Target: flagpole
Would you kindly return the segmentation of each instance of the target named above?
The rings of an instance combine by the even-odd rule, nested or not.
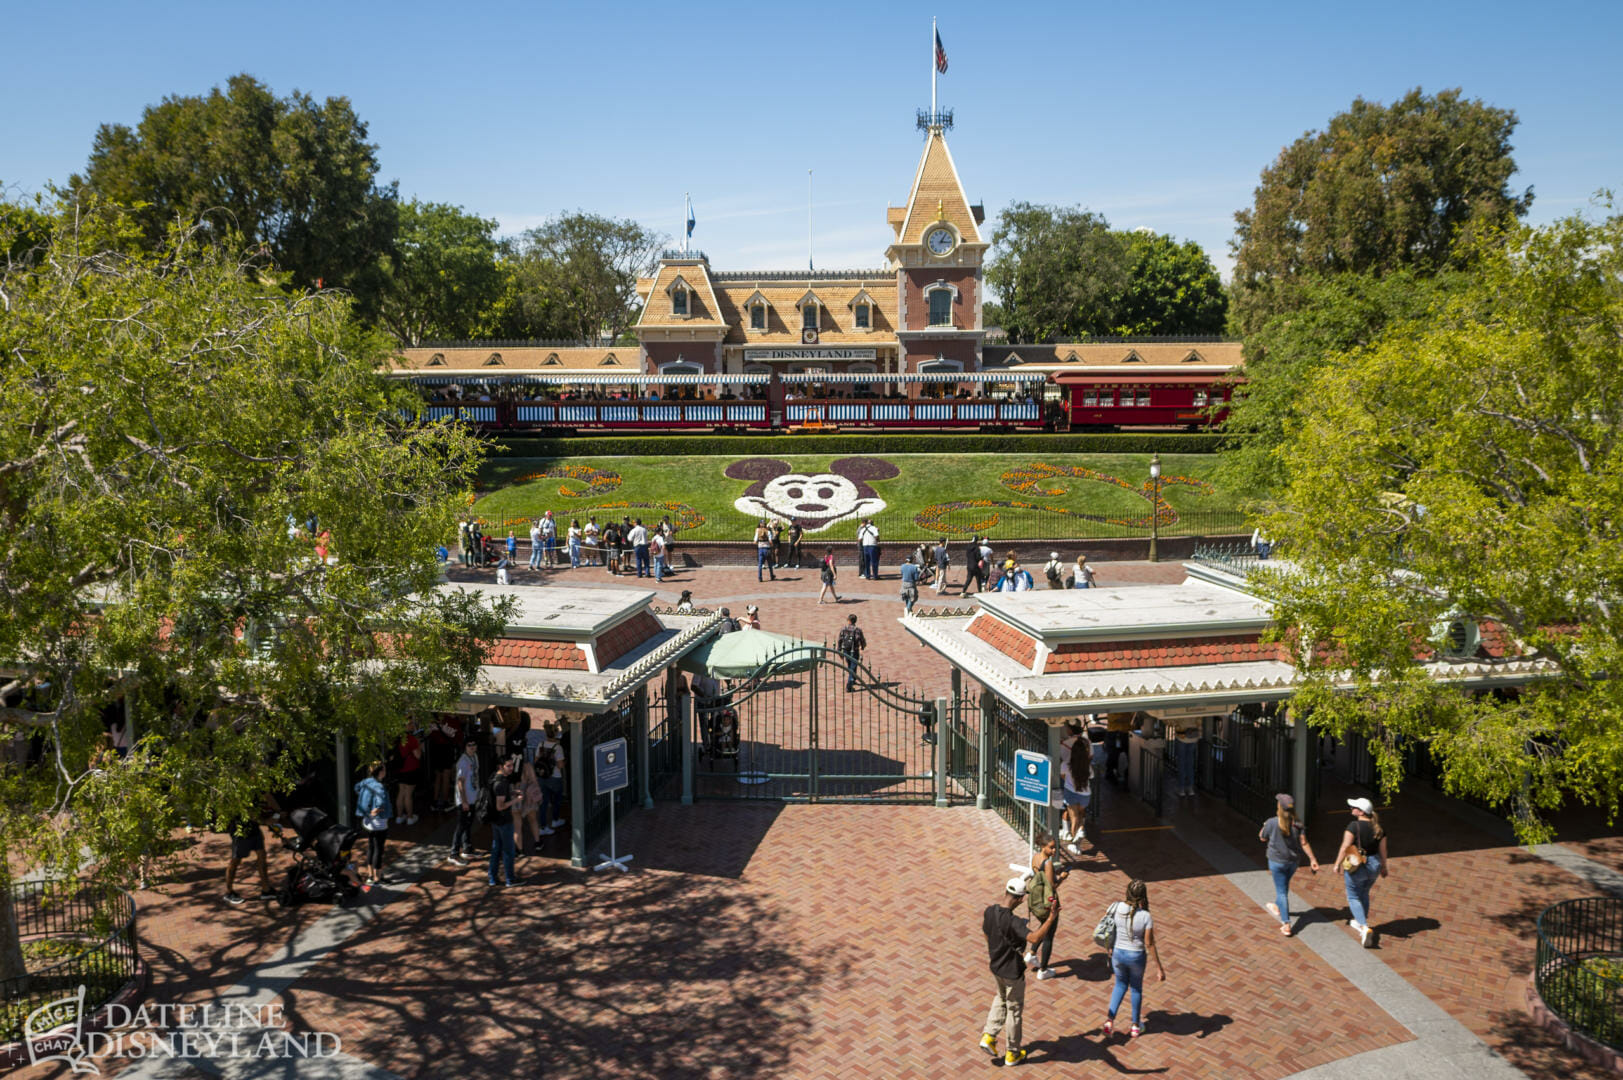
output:
[[[814,270],[813,247],[813,170],[808,168],[808,271]]]
[[[691,213],[691,202],[690,193],[684,192],[685,201],[684,214],[682,221],[683,242],[682,243],[682,252],[685,257],[688,254],[689,246],[689,232],[687,223]]]
[[[936,18],[932,16],[932,39],[930,49],[931,87],[931,115],[930,124],[934,124],[937,111],[937,80],[938,66],[936,54],[937,27]]]

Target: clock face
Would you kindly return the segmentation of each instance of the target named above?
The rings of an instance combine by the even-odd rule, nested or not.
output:
[[[927,246],[932,253],[938,256],[944,255],[951,251],[955,245],[955,237],[951,230],[944,228],[936,228],[927,235],[926,240]]]

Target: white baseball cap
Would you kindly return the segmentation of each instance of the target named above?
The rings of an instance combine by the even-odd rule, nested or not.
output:
[[[1374,807],[1371,801],[1366,798],[1355,798],[1347,800],[1347,805],[1351,808],[1357,809],[1366,814],[1370,814],[1374,812]]]
[[[1027,877],[1022,875],[1010,878],[1006,884],[1005,890],[1008,895],[1019,897],[1024,897],[1027,893]]]

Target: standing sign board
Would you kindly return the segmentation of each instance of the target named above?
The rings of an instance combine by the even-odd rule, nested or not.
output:
[[[1046,755],[1022,749],[1016,750],[1013,772],[1013,797],[1019,801],[1027,801],[1030,810],[1029,833],[1031,850],[1035,849],[1035,812],[1038,804],[1048,807],[1051,797],[1051,761]],[[1015,867],[1024,871],[1030,869]]]
[[[599,872],[611,868],[624,872],[629,869],[625,864],[633,858],[632,854],[618,855],[616,848],[615,817],[615,803],[613,793],[629,785],[627,741],[624,736],[593,746],[594,781],[596,795],[610,795],[610,852],[599,856],[601,861],[593,869]]]

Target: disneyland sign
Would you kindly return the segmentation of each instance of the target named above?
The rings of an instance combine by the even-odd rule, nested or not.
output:
[[[144,1004],[136,1007],[114,1002],[93,1010],[86,1008],[86,989],[82,984],[75,992],[36,1008],[25,1020],[25,1045],[32,1064],[61,1061],[74,1073],[100,1074],[96,1058],[107,1057],[218,1061],[224,1059],[269,1059],[289,1061],[336,1058],[343,1050],[337,1034],[288,1030],[281,1003]]]
[[[793,347],[787,348],[768,348],[746,349],[743,354],[746,363],[780,360],[802,361],[813,360],[838,361],[874,361],[877,357],[877,350],[872,348]]]

